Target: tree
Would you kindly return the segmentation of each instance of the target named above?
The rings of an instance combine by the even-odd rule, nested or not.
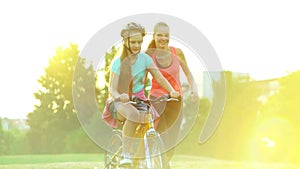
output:
[[[263,93],[263,89],[261,89],[257,81],[252,80],[249,75],[241,74],[234,74],[229,71],[225,71],[224,73],[226,80],[226,97],[223,116],[217,131],[216,132],[213,140],[217,146],[213,146],[212,150],[217,157],[225,159],[234,160],[242,160],[245,156],[245,148],[248,144],[248,140],[251,139],[253,130],[254,130],[256,123],[256,115],[261,105],[257,98]],[[234,148],[230,146],[225,145],[234,145]]]
[[[28,134],[32,147],[32,151],[35,153],[52,153],[63,152],[65,147],[65,139],[68,134],[80,127],[77,117],[76,111],[73,104],[72,85],[74,71],[76,63],[81,65],[78,67],[82,68],[80,76],[79,75],[75,78],[81,78],[81,81],[85,82],[85,79],[90,79],[94,75],[92,66],[86,66],[85,60],[79,57],[79,50],[77,49],[77,45],[71,44],[68,48],[64,49],[60,47],[56,50],[56,55],[49,60],[49,64],[47,68],[45,68],[45,75],[41,76],[38,80],[41,86],[41,87],[38,91],[34,93],[35,98],[40,102],[36,104],[33,112],[29,113],[27,122],[30,127]],[[86,90],[85,88],[90,86],[81,85],[81,89]]]
[[[209,112],[210,106],[211,103],[210,103],[209,99],[205,98],[201,98],[200,100],[199,98],[199,108],[197,114],[196,119],[190,119],[185,121],[189,121],[189,123],[190,123],[194,121],[193,126],[186,137],[183,140],[179,145],[178,143],[177,151],[179,154],[183,154],[198,155],[201,153],[199,145],[198,146],[199,139],[200,133],[201,135],[201,130],[204,124]],[[190,104],[195,104],[195,103],[191,101],[191,98],[187,98],[188,101],[184,102],[187,104],[186,108],[194,106]],[[191,118],[189,117],[190,113],[189,115],[185,115],[186,117],[187,118]],[[186,111],[183,113],[188,113],[191,111]]]
[[[14,137],[11,132],[5,131],[1,133],[0,134],[0,155],[5,155],[10,154],[10,152],[12,148],[12,147],[11,143],[14,142]]]
[[[6,145],[4,144],[5,142],[4,133],[2,123],[2,118],[0,118],[0,155],[3,155],[5,153]]]
[[[96,84],[99,84],[99,81],[104,81],[105,86],[97,86],[98,88],[97,99],[99,106],[100,110],[104,110],[102,109],[104,108],[106,99],[109,97],[109,90],[108,92],[110,73],[110,66],[112,62],[112,61],[115,57],[117,52],[117,49],[113,46],[110,51],[105,54],[104,61],[104,67],[98,70],[98,72],[96,76]],[[104,77],[99,76],[101,75],[104,75]],[[99,73],[100,72],[102,73]]]
[[[225,92],[225,96],[226,96],[223,113],[220,123],[213,135],[203,144],[199,144],[199,135],[204,126],[204,124],[207,119],[208,115],[215,116],[210,113],[216,113],[211,110],[213,105],[214,99],[219,96],[216,93],[211,101],[207,99],[203,98],[200,100],[198,116],[193,128],[186,139],[181,144],[179,148],[181,149],[182,153],[186,153],[224,159],[235,160],[239,160],[244,157],[244,150],[247,143],[251,136],[256,120],[256,114],[261,105],[257,100],[258,96],[262,93],[260,89],[252,79],[248,75],[240,74],[235,74],[229,71],[222,72],[218,72],[223,74],[220,79],[213,81],[212,86],[214,93],[221,92]],[[224,86],[223,82],[226,82],[225,91],[219,86]]]
[[[260,132],[262,136],[270,139],[277,144],[273,147],[273,152],[269,154],[265,151],[265,156],[261,158],[267,158],[267,160],[285,161],[292,162],[300,162],[299,156],[300,156],[299,150],[300,146],[299,147],[300,133],[299,135],[300,127],[300,97],[299,99],[300,91],[299,87],[300,85],[300,71],[296,71],[282,78],[278,79],[279,85],[279,90],[272,95],[262,107],[260,110],[259,122],[260,130],[265,132]]]

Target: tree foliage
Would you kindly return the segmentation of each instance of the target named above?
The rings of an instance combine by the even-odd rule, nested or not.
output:
[[[3,143],[5,143],[5,139],[2,123],[2,118],[0,118],[0,144],[1,142],[0,147],[0,155],[6,154],[5,153],[6,145]]]
[[[249,137],[249,133],[251,133],[255,125],[255,119],[256,113],[260,107],[260,104],[257,99],[261,92],[256,83],[252,81],[248,75],[240,74],[234,74],[230,71],[218,72],[223,74],[220,79],[215,81],[214,80],[212,85],[215,93],[221,90],[217,88],[220,84],[226,82],[225,89],[225,96],[226,96],[222,118],[217,129],[213,134],[208,141],[203,144],[199,144],[199,139],[200,133],[209,114],[212,115],[210,111],[212,104],[209,99],[203,98],[200,100],[198,116],[194,125],[194,126],[189,135],[181,144],[179,148],[181,153],[186,153],[224,159],[234,160],[238,160],[244,157],[243,155],[244,151],[243,151]]]
[[[278,79],[279,85],[279,90],[272,95],[261,108],[260,113],[259,120],[260,130],[265,130],[263,136],[267,137],[273,140],[276,144],[275,151],[271,154],[266,157],[272,160],[277,160],[277,158],[280,158],[288,160],[288,162],[300,162],[299,155],[300,157],[299,149],[300,133],[299,135],[300,127],[300,97],[299,99],[300,91],[299,87],[300,85],[300,71],[296,71],[282,78]]]
[[[98,92],[96,97],[99,105],[99,109],[102,110],[104,109],[106,99],[109,97],[109,93],[108,88],[109,88],[110,70],[110,66],[117,53],[117,49],[118,50],[115,46],[113,46],[110,51],[105,54],[104,59],[104,67],[102,67],[97,71],[96,80],[97,84],[101,83],[105,85],[103,86],[97,86],[99,90],[96,90],[100,92]],[[100,81],[102,82],[99,82]]]
[[[223,115],[218,128],[211,139],[208,144],[214,145],[210,150],[211,154],[216,157],[225,159],[234,160],[240,160],[244,158],[245,150],[249,139],[251,139],[251,134],[256,124],[256,115],[262,103],[258,101],[258,98],[263,92],[260,85],[258,85],[257,81],[253,81],[249,76],[245,74],[233,73],[229,71],[223,71],[226,84],[226,90],[225,92],[226,96]],[[225,145],[235,145],[233,146],[227,146]]]
[[[67,49],[58,48],[55,55],[49,60],[49,64],[47,68],[45,68],[45,75],[41,76],[38,80],[40,84],[40,88],[34,95],[38,102],[35,106],[34,111],[28,114],[28,119],[27,121],[30,128],[28,135],[31,143],[32,151],[35,153],[52,153],[63,152],[66,144],[65,139],[68,134],[80,127],[77,117],[73,102],[72,87],[73,76],[76,63],[80,64],[82,69],[81,76],[75,78],[81,78],[81,81],[85,82],[85,79],[91,79],[88,75],[92,76],[92,66],[86,67],[85,60],[79,57],[79,50],[77,49],[77,45],[71,44]],[[82,85],[83,90],[86,90],[84,85]]]
[[[279,83],[280,89],[275,94],[270,97],[266,103],[262,108],[261,113],[265,116],[280,116],[286,118],[295,124],[299,124],[300,114],[300,97],[299,99],[300,91],[299,87],[300,85],[300,71],[295,72],[289,75],[280,79],[279,78]]]

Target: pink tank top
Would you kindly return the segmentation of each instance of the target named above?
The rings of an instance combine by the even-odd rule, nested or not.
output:
[[[158,68],[162,74],[168,81],[176,91],[180,93],[181,97],[182,96],[182,92],[180,80],[180,62],[176,53],[176,49],[174,47],[170,47],[171,52],[172,56],[172,62],[170,66],[165,68],[163,68],[159,67],[159,65],[156,60],[155,53],[155,51],[151,56],[154,63]],[[150,95],[155,97],[159,97],[169,93],[169,92],[159,85],[155,79],[153,77],[152,82],[152,87],[150,91]]]

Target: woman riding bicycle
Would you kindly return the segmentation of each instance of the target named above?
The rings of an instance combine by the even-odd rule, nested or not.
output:
[[[197,86],[193,77],[188,67],[184,54],[180,48],[176,48],[169,45],[170,36],[169,31],[169,27],[165,22],[160,22],[155,25],[154,30],[153,38],[149,45],[146,53],[150,55],[154,63],[158,68],[164,77],[168,80],[175,90],[179,92],[182,97],[182,90],[180,80],[180,68],[182,69],[187,79],[191,89],[193,98],[194,101],[198,100],[198,93]],[[181,101],[174,101],[166,103],[166,105],[154,105],[159,112],[161,117],[158,125],[157,129],[160,133],[165,143],[165,145],[169,145],[168,150],[176,145],[179,131],[182,119],[182,115],[181,111],[182,107],[182,100],[178,99]],[[152,87],[150,91],[150,98],[153,99],[160,97],[166,94],[167,92],[157,81],[156,79],[152,79]],[[170,160],[172,156],[174,149],[173,148],[167,153]]]
[[[146,76],[146,72],[150,72],[153,77],[165,90],[167,90],[171,97],[177,98],[179,95],[162,75],[155,65],[154,65],[152,60],[147,54],[140,52],[143,39],[145,35],[145,29],[140,25],[136,23],[132,22],[126,25],[121,31],[121,35],[123,39],[123,43],[121,56],[116,58],[113,62],[111,68],[109,91],[114,101],[113,103],[116,109],[110,109],[113,117],[118,120],[123,122],[123,139],[123,153],[122,151],[123,158],[119,164],[128,164],[132,163],[131,159],[130,148],[130,138],[134,137],[135,129],[140,123],[144,123],[144,113],[138,110],[132,105],[127,103],[130,99],[131,95],[139,98],[145,100],[146,98],[144,92],[144,81]],[[154,113],[154,117],[159,117],[158,113]]]

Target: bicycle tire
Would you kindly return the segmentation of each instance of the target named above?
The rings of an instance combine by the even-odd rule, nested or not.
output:
[[[106,151],[105,156],[105,169],[118,169],[119,167],[120,160],[123,158],[121,158],[122,140],[122,131],[118,129],[114,130],[113,130],[111,138],[109,143],[108,148]]]
[[[154,130],[150,130],[146,132],[144,139],[146,151],[146,162],[147,168],[152,169],[167,169],[169,168],[169,164],[164,147],[164,145],[159,133]]]

